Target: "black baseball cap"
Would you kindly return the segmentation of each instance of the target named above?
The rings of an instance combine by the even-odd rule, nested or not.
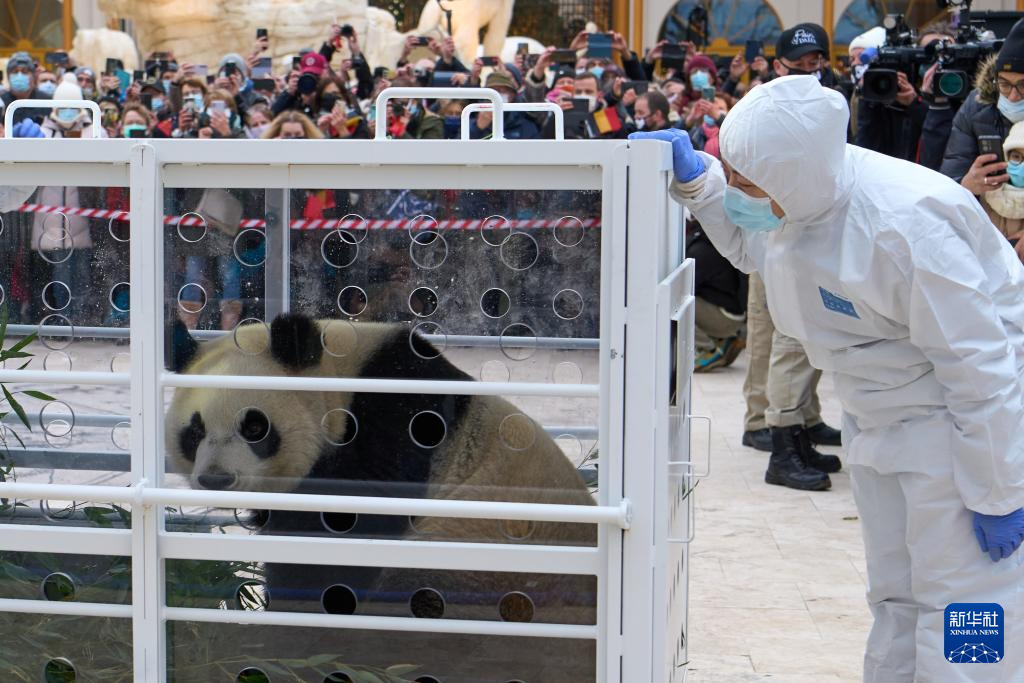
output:
[[[819,25],[811,23],[801,23],[783,32],[777,42],[775,58],[784,58],[791,61],[797,60],[807,53],[818,52],[829,57],[828,36],[824,28]]]

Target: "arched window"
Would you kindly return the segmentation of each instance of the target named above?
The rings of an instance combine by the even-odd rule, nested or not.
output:
[[[8,54],[18,50],[27,50],[40,59],[47,50],[55,50],[64,48],[64,39],[62,21],[64,9],[62,3],[57,0],[25,0],[17,2],[0,4],[0,53]]]
[[[665,17],[659,32],[659,40],[665,38],[675,41],[687,40],[691,14],[698,5],[703,6],[708,14],[708,34],[706,44],[716,41],[722,41],[734,45],[742,45],[747,40],[760,40],[768,44],[774,44],[782,30],[780,19],[771,5],[763,0],[718,0],[714,2],[691,0],[680,0],[672,8]]]
[[[838,45],[848,45],[852,39],[870,29],[880,25],[887,14],[903,14],[908,24],[915,28],[920,28],[934,20],[941,14],[934,0],[855,0],[845,9],[836,24],[832,42]]]

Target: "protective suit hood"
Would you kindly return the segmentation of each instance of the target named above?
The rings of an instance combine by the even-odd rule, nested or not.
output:
[[[852,179],[846,171],[846,135],[849,119],[848,106],[839,92],[824,87],[812,76],[790,76],[774,80],[751,91],[729,113],[720,131],[721,158],[738,172],[762,189],[781,206],[790,225],[818,222],[843,203],[852,189]]]

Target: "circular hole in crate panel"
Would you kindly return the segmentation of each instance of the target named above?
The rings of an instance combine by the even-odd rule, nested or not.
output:
[[[177,296],[177,305],[180,310],[188,314],[198,314],[206,307],[208,298],[207,293],[204,287],[197,283],[187,283],[179,289]]]
[[[566,361],[557,364],[552,371],[552,379],[555,384],[581,384],[583,379],[582,369],[575,363]]]
[[[408,300],[408,305],[411,312],[418,317],[424,318],[429,317],[437,311],[439,304],[437,295],[435,291],[427,287],[418,287],[410,293]]]
[[[555,315],[564,320],[573,320],[579,318],[582,313],[584,302],[582,295],[574,289],[563,289],[555,294],[552,301],[552,307]]]
[[[493,247],[499,247],[512,235],[512,224],[506,217],[499,215],[492,215],[483,220],[481,226],[481,236],[485,243]]]
[[[234,597],[234,608],[239,610],[250,611],[264,611],[269,608],[270,598],[265,584],[258,581],[245,581],[236,589]]]
[[[578,245],[584,240],[585,230],[583,222],[578,218],[571,216],[566,216],[561,218],[557,221],[553,231],[554,239],[561,245],[567,247],[573,247]]]
[[[266,352],[270,347],[270,329],[266,322],[258,318],[250,317],[239,321],[233,328],[232,335],[234,344],[239,351],[247,355],[260,355]]]
[[[4,232],[5,228],[5,222],[2,215],[0,215],[0,236],[2,236]]]
[[[188,243],[196,243],[202,240],[206,236],[208,229],[207,223],[204,217],[197,213],[193,212],[185,213],[178,221],[176,227],[179,238]]]
[[[68,261],[71,257],[75,248],[73,236],[70,230],[69,219],[65,214],[58,212],[45,215],[42,222],[42,228],[35,246],[40,257],[45,261],[52,264],[59,264]]]
[[[339,223],[338,231],[346,235],[345,239],[355,244],[359,244],[365,240],[368,234],[369,228],[369,224],[367,220],[360,215],[355,213],[343,216]]]
[[[523,271],[532,267],[539,260],[539,245],[533,236],[524,232],[514,232],[500,245],[500,259],[506,266],[515,271]]]
[[[248,228],[239,232],[234,239],[232,249],[235,259],[242,265],[248,267],[257,267],[266,262],[266,237],[263,231],[255,228]]]
[[[507,622],[521,622],[525,623],[533,621],[535,610],[534,604],[531,598],[522,592],[515,591],[506,594],[500,599],[498,607],[501,620]]]
[[[45,434],[57,438],[69,436],[75,425],[75,412],[65,401],[55,400],[46,403],[39,411],[39,423]]]
[[[532,536],[536,528],[535,522],[528,520],[503,520],[499,522],[499,528],[503,536],[514,541],[522,541],[527,539]]]
[[[72,370],[72,359],[65,351],[49,351],[43,358],[43,367],[44,371],[62,372],[68,372]]]
[[[323,512],[320,514],[322,526],[330,532],[336,534],[345,534],[351,532],[355,527],[358,521],[358,513],[332,512]]]
[[[235,683],[270,683],[270,679],[267,673],[256,667],[247,667],[239,672],[235,679]]]
[[[263,528],[269,521],[273,511],[267,510],[234,509],[234,516],[237,523],[245,529],[255,531]],[[269,593],[268,595],[268,603],[269,601]]]
[[[576,436],[569,434],[561,434],[554,437],[555,444],[559,447],[567,459],[569,459],[572,463],[577,464],[583,456],[583,447],[581,441]]]
[[[130,222],[127,220],[120,220],[118,215],[108,219],[108,234],[117,242],[122,243],[126,243],[130,241]]]
[[[126,282],[117,282],[111,289],[109,293],[108,299],[112,308],[117,312],[126,313],[130,311],[130,283]]]
[[[321,343],[325,351],[330,355],[336,357],[345,357],[354,352],[358,343],[358,335],[356,327],[349,321],[332,320],[324,327],[321,333]]]
[[[130,450],[131,424],[127,421],[123,421],[116,424],[111,430],[111,441],[115,448],[124,451]]]
[[[409,340],[410,347],[415,355],[426,360],[430,360],[441,356],[447,347],[447,335],[441,326],[432,322],[421,322],[410,331]]]
[[[77,680],[77,672],[72,662],[64,658],[54,658],[46,662],[43,669],[43,679],[44,683],[75,683]]]
[[[348,410],[339,408],[326,412],[321,421],[321,428],[324,438],[333,445],[341,447],[352,443],[358,434],[359,426],[357,417]]]
[[[249,444],[258,444],[268,438],[272,430],[271,421],[264,411],[254,406],[249,406],[241,409],[236,413],[235,422],[235,431],[237,436]]]
[[[509,313],[511,308],[511,299],[508,293],[502,289],[498,288],[490,288],[481,295],[480,304],[480,308],[483,314],[489,318],[496,319],[500,319]]]
[[[343,314],[354,317],[362,314],[365,310],[368,304],[368,298],[365,290],[357,286],[351,285],[343,288],[339,293],[337,300],[337,305],[339,309]]]
[[[72,297],[70,287],[65,283],[61,281],[49,281],[43,288],[41,292],[41,298],[43,303],[46,308],[52,311],[61,311],[65,309],[70,305]]]
[[[54,313],[44,317],[37,326],[37,333],[40,343],[49,350],[59,351],[68,348],[74,341],[74,327],[70,319],[61,313]],[[46,327],[66,328],[62,330],[46,331]]]
[[[126,373],[130,372],[131,362],[131,357],[129,353],[125,352],[118,352],[111,358],[110,365],[111,372],[116,373]]]
[[[497,360],[489,360],[482,364],[480,372],[480,380],[486,382],[507,382],[510,378],[510,369],[503,361]]]
[[[4,305],[6,298],[6,293],[4,288],[1,283],[0,286],[0,305]]]
[[[424,675],[418,677],[414,679],[414,683],[442,683],[442,680],[430,675]]]
[[[354,683],[353,678],[342,672],[332,672],[323,679],[323,683]]]
[[[47,519],[53,521],[65,520],[70,518],[74,514],[79,504],[75,501],[45,500],[41,500],[39,506],[41,514]]]
[[[325,263],[335,268],[342,269],[351,266],[358,258],[360,247],[355,237],[344,231],[335,230],[328,233],[321,242],[321,255]]]
[[[439,619],[444,616],[445,608],[445,601],[443,597],[437,590],[430,588],[421,588],[414,592],[409,601],[409,607],[413,616],[417,618],[432,619]]]
[[[418,235],[422,235],[422,244],[426,245],[432,243],[439,235],[439,225],[437,220],[432,216],[425,214],[420,214],[407,221],[407,232],[414,241]]]
[[[334,614],[349,615],[354,614],[358,606],[358,601],[355,593],[349,586],[342,584],[334,584],[323,591],[321,598],[322,609],[329,614]]]
[[[506,415],[499,424],[498,431],[500,441],[505,447],[515,451],[521,451],[526,450],[533,446],[536,441],[536,429],[533,420],[521,413]]]
[[[67,574],[59,572],[55,572],[50,574],[44,578],[40,586],[42,597],[48,601],[53,601],[70,602],[75,600],[76,594],[76,585],[74,580]]]
[[[514,323],[507,326],[502,330],[499,340],[499,345],[504,355],[509,359],[515,361],[521,361],[529,359],[536,351],[538,343],[536,333],[529,325],[522,323]]]
[[[421,448],[430,449],[438,447],[445,440],[447,428],[444,418],[435,411],[422,411],[414,415],[410,421],[408,429],[411,438],[415,444]]]
[[[448,257],[448,247],[447,240],[440,233],[432,231],[414,233],[409,248],[410,257],[416,266],[425,270],[432,270],[441,266]]]

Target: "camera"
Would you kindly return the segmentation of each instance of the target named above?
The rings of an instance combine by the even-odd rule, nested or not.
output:
[[[346,24],[341,27],[340,31],[340,35],[345,38],[351,38],[354,34],[354,30],[353,26],[349,24]]]
[[[297,83],[297,89],[300,94],[307,95],[313,93],[317,88],[319,80],[316,76],[310,73],[307,73],[300,76]]]

